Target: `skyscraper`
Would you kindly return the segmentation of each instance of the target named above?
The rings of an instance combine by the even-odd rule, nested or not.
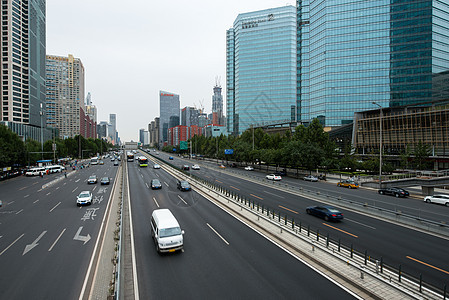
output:
[[[233,27],[227,31],[227,110],[228,120],[227,129],[230,134],[240,134],[251,126],[259,126],[268,124],[281,123],[296,121],[296,94],[297,78],[296,74],[297,60],[297,28],[296,24],[297,16],[297,10],[293,5],[240,14],[239,14],[234,22]]]
[[[110,114],[109,117],[109,132],[108,130],[109,137],[111,141],[114,145],[117,145],[118,143],[118,138],[116,124],[116,114]]]
[[[169,92],[163,91],[159,91],[160,101],[160,116],[159,114],[160,120],[160,147],[164,146],[164,143],[168,142],[168,128],[173,127],[179,125],[180,113],[180,104],[179,95]]]
[[[214,87],[213,90],[214,93],[212,97],[212,123],[218,125],[226,125],[224,124],[223,113],[223,97],[221,93],[222,89],[217,83]]]
[[[45,128],[45,98],[46,90],[45,86],[46,22],[45,2],[41,0],[4,0],[1,7],[2,23],[0,34],[2,45],[1,57],[2,61],[1,69],[2,77],[0,84],[0,120],[25,139],[31,137],[39,142],[41,138],[40,131],[41,127]],[[51,133],[43,135],[45,140],[51,138]]]
[[[298,97],[300,120],[306,123],[316,117],[326,126],[337,126],[352,122],[355,112],[378,108],[371,102],[376,102],[383,107],[416,104],[445,98],[449,98],[449,90],[440,83],[448,80],[449,62],[449,2],[421,0],[410,1],[388,0],[360,1],[298,0],[298,86]]]
[[[79,58],[75,58],[70,54],[66,57],[51,55],[47,55],[47,62],[46,66],[47,74],[47,123],[48,125],[59,129],[60,137],[63,138],[73,137],[81,133],[81,124],[80,120],[81,114],[80,110],[84,110],[84,66]]]

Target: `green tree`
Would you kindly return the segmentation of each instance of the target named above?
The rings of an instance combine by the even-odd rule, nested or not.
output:
[[[416,146],[414,152],[413,151],[414,157],[414,164],[417,170],[424,170],[429,167],[429,162],[426,160],[430,157],[431,153],[431,149],[429,145],[427,144],[422,143],[421,139]]]
[[[7,126],[0,124],[0,167],[7,167],[17,165],[24,165],[25,161],[25,156],[24,145],[22,141],[18,135],[10,130]]]

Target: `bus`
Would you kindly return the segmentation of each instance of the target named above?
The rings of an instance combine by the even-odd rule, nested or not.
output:
[[[142,167],[147,167],[148,165],[148,159],[145,157],[141,156],[139,159],[139,166]]]
[[[134,159],[134,154],[131,152],[127,152],[127,160],[128,162],[132,162]]]
[[[98,157],[92,157],[90,163],[92,165],[97,165],[99,161]]]

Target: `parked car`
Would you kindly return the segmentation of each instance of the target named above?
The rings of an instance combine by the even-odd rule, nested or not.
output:
[[[246,166],[244,169],[248,171],[252,171],[255,169],[251,166]]]
[[[110,184],[110,180],[109,177],[102,177],[100,181],[101,185],[108,185]]]
[[[190,191],[191,189],[191,188],[190,184],[186,181],[184,181],[178,180],[177,184],[177,188],[182,191]]]
[[[151,182],[151,187],[153,190],[156,189],[161,189],[162,187],[162,185],[160,181],[158,180],[160,179],[152,179]]]
[[[92,204],[92,193],[89,191],[82,191],[77,197],[77,206],[86,205],[88,205]]]
[[[337,209],[331,206],[327,205],[323,205],[321,206],[311,206],[306,208],[307,215],[308,214],[313,215],[322,218],[327,221],[339,221],[343,219],[344,217],[342,213]]]
[[[351,189],[352,188],[358,188],[359,186],[360,185],[356,182],[352,180],[348,179],[347,180],[341,181],[337,183],[337,186],[342,187],[347,187]]]
[[[160,169],[161,168],[159,164],[154,164],[153,167],[153,169]]]
[[[394,187],[390,187],[390,188],[379,189],[378,192],[379,194],[384,195],[391,195],[397,197],[405,197],[409,196],[409,192],[401,188]]]
[[[200,170],[200,166],[196,164],[192,166],[192,169],[195,170]]]
[[[188,165],[183,165],[182,169],[185,170],[189,170],[190,169]]]
[[[312,175],[308,175],[302,178],[306,181],[317,182],[318,182],[318,178]]]
[[[424,201],[427,203],[433,203],[442,204],[446,206],[449,206],[449,195],[432,195],[424,197]]]
[[[89,177],[87,183],[90,184],[96,184],[97,182],[97,176],[95,175],[93,175]]]
[[[273,174],[268,174],[267,176],[266,174],[266,179],[276,181],[280,181],[282,179],[281,176]]]

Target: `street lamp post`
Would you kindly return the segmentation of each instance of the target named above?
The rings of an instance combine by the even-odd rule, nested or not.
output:
[[[379,146],[379,161],[380,159],[379,166],[379,189],[383,188],[382,187],[382,148],[383,150],[382,143],[382,123],[383,111],[383,107],[377,103],[375,102],[373,102],[371,103],[378,106],[380,111],[379,118],[380,124],[379,128],[380,134],[379,132],[380,137]]]
[[[40,104],[40,117],[41,129],[40,127],[41,133],[41,158],[43,161],[43,119],[42,121],[43,115],[43,106],[41,102]]]

